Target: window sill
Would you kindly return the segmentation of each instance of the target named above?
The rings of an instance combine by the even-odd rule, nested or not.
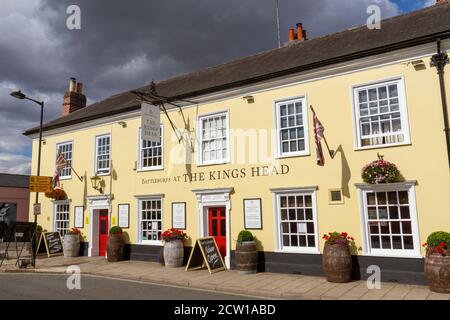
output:
[[[156,246],[163,246],[163,245],[162,241],[154,241],[142,240],[137,244],[141,245]]]
[[[201,163],[197,164],[197,167],[203,167],[207,166],[220,165],[229,164],[232,162],[229,160],[222,160],[224,161],[213,162]]]
[[[387,253],[379,252],[373,252],[369,253],[365,253],[362,255],[366,256],[375,257],[382,257],[387,258],[385,257],[394,258],[408,258],[412,259],[423,258],[423,256],[415,252],[411,253],[403,253],[405,254],[386,252]]]
[[[137,169],[136,172],[142,172],[157,171],[163,171],[164,169],[164,167],[160,166],[162,167],[143,168]]]
[[[106,173],[97,173],[96,175],[100,177],[101,176],[109,176],[110,174],[110,172]],[[95,177],[95,174],[94,175]]]
[[[280,155],[275,156],[275,159],[294,158],[295,157],[304,157],[309,156],[312,154],[309,152],[305,152],[307,153],[296,153]]]
[[[60,175],[60,181],[65,180],[70,180],[73,178],[71,176],[61,177]]]
[[[320,250],[319,252],[318,248],[312,248],[310,249],[279,249],[275,250],[275,252],[280,253],[285,253],[310,254],[320,254]]]
[[[361,151],[366,150],[379,149],[395,147],[406,146],[410,146],[413,144],[410,142],[405,142],[401,143],[389,144],[381,145],[377,145],[361,147],[356,147],[355,146],[354,151]]]

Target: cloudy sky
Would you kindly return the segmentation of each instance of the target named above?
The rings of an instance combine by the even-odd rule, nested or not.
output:
[[[89,103],[104,99],[110,95],[129,90],[154,80],[160,80],[179,74],[225,62],[277,46],[275,11],[275,0],[114,0],[0,0],[0,172],[19,173],[30,173],[30,140],[21,134],[24,130],[39,124],[39,107],[31,102],[13,99],[8,93],[19,88],[30,97],[46,101],[45,121],[60,117],[62,100],[70,77],[75,77],[84,83],[84,90]],[[368,5],[377,4],[381,7],[383,18],[422,8],[434,4],[435,0],[279,0],[282,42],[286,41],[288,29],[298,22],[303,22],[310,38],[339,31],[366,23]],[[81,8],[81,30],[67,30],[67,6],[75,4]]]

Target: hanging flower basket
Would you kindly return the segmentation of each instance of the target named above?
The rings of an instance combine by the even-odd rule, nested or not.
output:
[[[56,200],[63,200],[67,199],[67,196],[64,190],[60,188],[55,188],[50,192],[46,192],[45,195],[47,197]]]
[[[382,159],[378,159],[364,166],[362,170],[362,177],[363,181],[370,184],[389,183],[395,182],[399,179],[400,173],[395,164],[389,162]]]

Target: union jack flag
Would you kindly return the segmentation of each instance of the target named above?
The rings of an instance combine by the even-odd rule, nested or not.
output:
[[[313,117],[314,129],[314,135],[316,146],[316,154],[317,164],[323,166],[325,162],[325,160],[321,144],[321,140],[324,136],[324,128],[315,113],[314,113]]]
[[[60,175],[62,170],[67,164],[67,162],[62,153],[59,153],[56,159],[55,164],[55,169],[52,181],[52,185],[54,189],[60,187]]]

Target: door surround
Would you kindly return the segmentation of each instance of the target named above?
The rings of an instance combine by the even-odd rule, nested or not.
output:
[[[230,216],[231,204],[230,195],[233,191],[233,187],[229,187],[227,188],[203,189],[195,189],[191,191],[195,193],[197,200],[197,205],[199,224],[199,237],[207,237],[209,233],[208,230],[208,207],[225,207],[226,221],[226,249],[225,264],[228,269],[230,268],[231,241],[230,222]]]
[[[99,256],[99,210],[104,209],[108,210],[108,231],[111,224],[111,201],[113,197],[112,195],[97,195],[95,196],[88,196],[86,197],[88,204],[89,229],[89,233],[88,242],[89,242],[88,257]]]

